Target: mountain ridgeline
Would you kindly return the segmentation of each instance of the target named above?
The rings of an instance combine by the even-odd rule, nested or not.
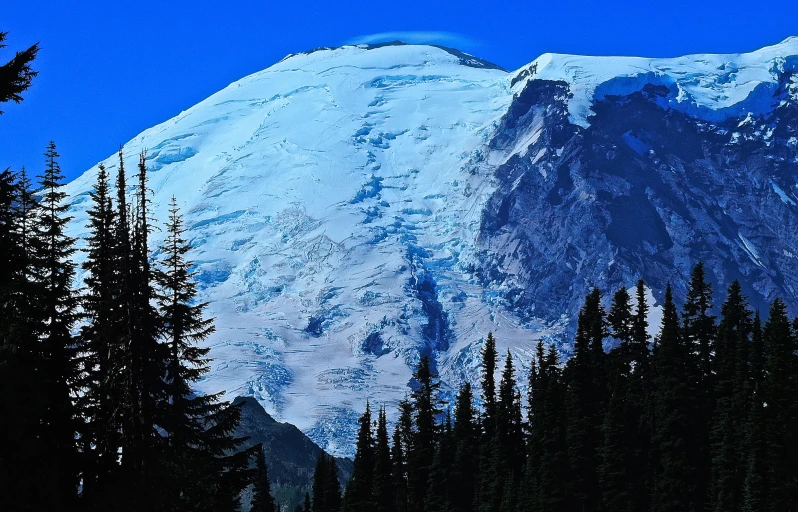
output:
[[[198,295],[217,324],[207,340],[216,361],[197,386],[206,393],[225,391],[257,397],[275,418],[293,423],[322,446],[342,455],[353,446],[359,413],[353,407],[366,395],[385,401],[391,423],[420,357],[427,354],[442,380],[442,393],[453,400],[460,383],[479,378],[479,346],[489,330],[527,368],[539,340],[557,344],[565,356],[570,355],[584,289],[632,288],[639,277],[646,281],[658,315],[669,282],[676,296],[685,295],[691,267],[700,260],[717,291],[739,280],[754,308],[764,311],[777,296],[796,314],[798,223],[798,118],[797,39],[745,54],[689,56],[671,59],[544,55],[516,72],[508,72],[457,51],[430,46],[394,44],[342,47],[292,55],[271,67],[239,81],[123,145],[125,155],[147,150],[153,216],[165,219],[170,197],[179,197],[197,271]],[[68,234],[82,240],[96,167],[66,186],[73,200]],[[113,157],[103,163],[111,173],[117,164]]]

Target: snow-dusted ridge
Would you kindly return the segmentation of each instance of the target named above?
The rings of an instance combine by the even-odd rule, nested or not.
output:
[[[491,145],[530,82],[563,81],[569,87],[568,118],[586,128],[596,99],[633,92],[648,84],[664,85],[674,92],[662,105],[705,120],[773,107],[764,93],[779,80],[774,70],[793,70],[798,52],[798,39],[793,38],[750,54],[689,56],[675,59],[600,58],[547,54],[514,73],[455,50],[432,46],[395,44],[347,46],[291,55],[267,69],[245,77],[167,121],[145,131],[123,146],[130,169],[138,152],[147,149],[155,218],[165,219],[170,197],[176,196],[185,216],[204,300],[209,301],[218,330],[209,341],[215,363],[200,389],[256,397],[277,420],[292,422],[323,446],[342,455],[351,450],[356,419],[368,397],[391,407],[407,393],[412,368],[421,354],[432,354],[439,373],[451,387],[476,376],[480,341],[490,329],[496,333],[501,352],[509,348],[525,364],[538,339],[554,339],[568,327],[571,313],[564,305],[558,315],[519,314],[510,298],[515,286],[525,286],[523,272],[486,278],[486,247],[479,242],[505,179],[512,179],[512,191],[529,175],[553,176],[564,147],[544,144],[552,129],[548,104],[539,105],[502,149]],[[84,237],[89,195],[98,171],[95,166],[66,187],[73,200],[70,235]],[[772,180],[767,186],[781,206],[790,207],[790,187]],[[519,247],[510,229],[501,240],[508,255]],[[508,167],[521,159],[534,173],[514,175]],[[103,161],[112,174],[118,169],[115,155]],[[753,249],[757,238],[747,235],[744,239]],[[569,293],[583,295],[578,282]],[[154,248],[164,233],[155,233]]]
[[[778,73],[798,69],[798,37],[789,37],[780,43],[748,53],[736,54],[698,54],[673,58],[614,57],[590,57],[547,53],[514,73],[514,90],[519,90],[529,79],[562,80],[570,84],[573,96],[569,102],[571,121],[584,127],[588,125],[591,105],[597,99],[612,95],[624,95],[639,90],[646,84],[662,85],[671,89],[673,93],[668,99],[668,106],[695,116],[717,121],[749,112],[760,114],[773,108],[773,92],[778,83]]]

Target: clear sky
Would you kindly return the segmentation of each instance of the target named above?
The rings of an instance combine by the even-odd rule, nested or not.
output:
[[[0,120],[0,168],[25,166],[37,174],[42,167],[44,146],[51,139],[57,141],[65,173],[71,179],[113,152],[123,143],[145,129],[170,118],[232,82],[271,65],[289,53],[345,43],[401,39],[410,42],[430,42],[455,47],[514,70],[545,52],[608,55],[676,56],[691,53],[733,53],[753,50],[798,34],[798,1],[784,0],[733,1],[699,0],[582,2],[553,0],[535,2],[495,0],[446,2],[430,0],[312,1],[217,0],[59,1],[16,0],[3,7],[0,31],[9,31],[8,47],[0,51],[0,63],[9,60],[12,51],[39,41],[42,49],[34,67],[40,72],[22,105],[5,105]]]

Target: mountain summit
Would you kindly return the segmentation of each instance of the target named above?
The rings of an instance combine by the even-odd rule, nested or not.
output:
[[[128,159],[146,148],[156,217],[163,219],[173,194],[184,211],[204,298],[218,328],[211,339],[213,370],[201,383],[202,389],[255,397],[276,418],[294,423],[327,450],[346,454],[367,396],[390,407],[409,391],[411,369],[421,355],[430,354],[443,380],[451,386],[476,375],[482,337],[494,330],[500,346],[527,362],[538,338],[564,344],[584,294],[594,284],[607,291],[645,279],[657,298],[669,281],[679,296],[692,264],[702,259],[718,290],[739,278],[756,306],[780,294],[796,306],[798,233],[798,77],[798,38],[743,55],[695,55],[673,59],[545,55],[512,74],[455,49],[399,44],[342,47],[298,54],[234,83],[172,119],[147,130],[123,146]],[[73,236],[83,235],[96,166],[70,184]],[[112,175],[118,164],[113,156],[104,162]]]

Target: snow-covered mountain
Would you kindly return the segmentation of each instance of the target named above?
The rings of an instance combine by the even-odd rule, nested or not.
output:
[[[564,343],[576,310],[589,285],[610,290],[644,277],[657,297],[668,280],[681,293],[691,265],[703,258],[718,289],[739,278],[757,306],[779,294],[795,305],[798,286],[798,142],[798,39],[743,55],[696,55],[675,59],[601,58],[546,54],[514,73],[453,49],[399,44],[342,47],[289,56],[270,68],[240,80],[170,120],[144,132],[123,146],[129,159],[146,148],[156,217],[164,218],[168,200],[176,195],[186,217],[203,293],[218,328],[210,343],[215,362],[201,389],[255,397],[279,420],[290,421],[331,451],[346,454],[366,398],[392,406],[409,391],[411,369],[421,354],[431,354],[444,381],[455,388],[464,378],[475,378],[481,339],[492,329],[501,346],[526,361],[539,338]],[[96,177],[96,166],[67,186],[74,202],[71,235],[85,235],[87,197]],[[113,174],[118,164],[112,156],[104,162]]]

